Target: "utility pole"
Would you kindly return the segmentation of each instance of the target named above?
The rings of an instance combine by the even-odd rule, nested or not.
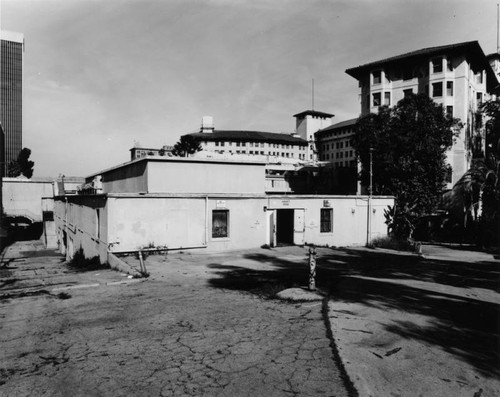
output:
[[[372,216],[372,186],[373,180],[372,182],[373,176],[373,148],[370,148],[370,155],[369,186],[368,204],[367,225],[367,246],[371,245],[371,232],[372,224],[371,226]]]

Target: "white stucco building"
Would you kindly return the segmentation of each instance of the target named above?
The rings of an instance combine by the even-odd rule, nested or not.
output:
[[[315,135],[318,148],[318,156],[320,161],[325,161],[333,163],[337,167],[357,167],[357,156],[352,141],[355,134],[355,126],[358,118],[354,118],[341,122],[335,124],[329,127],[317,131]]]
[[[388,58],[347,69],[346,73],[358,80],[360,89],[361,109],[361,116],[378,111],[379,107],[383,105],[392,106],[409,93],[426,93],[436,102],[442,105],[445,112],[461,121],[464,125],[447,156],[447,160],[452,169],[452,185],[469,169],[473,150],[480,150],[479,146],[484,146],[484,128],[479,121],[478,107],[498,85],[497,79],[477,40],[456,44],[427,48]]]
[[[367,196],[297,195],[265,194],[265,163],[186,158],[150,158],[146,157],[88,176],[87,185],[99,177],[103,193],[61,197],[55,199],[54,216],[60,249],[70,258],[81,246],[88,257],[97,256],[104,262],[110,254],[134,252],[145,247],[164,249],[194,249],[209,252],[256,248],[264,245],[295,244],[299,245],[310,244],[334,246],[365,245],[367,241],[369,208],[372,220],[371,237],[385,236],[387,232],[383,210],[394,203],[393,197],[374,197],[369,207]]]

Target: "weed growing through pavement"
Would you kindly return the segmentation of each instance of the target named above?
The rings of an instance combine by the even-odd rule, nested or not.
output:
[[[95,256],[91,258],[86,258],[84,251],[82,247],[76,251],[72,259],[67,265],[77,271],[91,271],[108,268],[110,266],[106,263],[102,264],[98,256]]]

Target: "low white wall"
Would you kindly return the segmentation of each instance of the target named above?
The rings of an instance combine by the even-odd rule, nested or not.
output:
[[[26,216],[30,218],[35,222],[42,222],[42,206],[41,201],[42,197],[54,197],[54,187],[52,181],[44,181],[27,179],[9,178],[3,178],[2,183],[2,202],[4,211],[6,215],[17,216]]]
[[[59,248],[62,254],[65,254],[67,261],[71,259],[76,251],[82,248],[86,258],[91,258],[98,255],[101,263],[107,263],[107,248],[108,244],[107,237],[107,214],[106,201],[104,197],[90,196],[74,196],[72,197],[67,197],[68,201],[66,203],[65,198],[56,198],[54,205],[54,219],[56,226],[56,232]]]

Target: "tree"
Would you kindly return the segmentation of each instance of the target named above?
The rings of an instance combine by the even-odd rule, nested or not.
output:
[[[202,150],[199,140],[190,135],[183,135],[180,139],[174,146],[172,152],[172,156],[188,157],[190,155]]]
[[[484,102],[479,109],[487,118],[485,125],[486,129],[486,160],[488,164],[492,169],[496,169],[500,161],[500,98]]]
[[[484,180],[481,185],[481,195],[482,211],[481,220],[484,235],[497,236],[497,241],[491,243],[497,243],[500,248],[500,99],[487,101],[481,105],[480,111],[488,118],[485,124],[486,130],[486,145],[484,171]]]
[[[442,106],[435,103],[426,94],[409,95],[392,108],[385,106],[379,108],[378,114],[370,114],[360,118],[357,123],[353,144],[361,161],[362,169],[360,176],[363,186],[369,186],[370,170],[370,148],[372,148],[373,194],[395,196],[395,207],[386,212],[387,221],[390,233],[403,238],[410,237],[414,227],[414,222],[417,217],[435,210],[445,185],[447,170],[444,153],[452,146],[454,134],[461,126],[459,120],[446,116]]]
[[[8,177],[17,177],[22,174],[28,179],[32,177],[33,173],[34,162],[29,160],[31,154],[31,150],[27,148],[23,148],[20,152],[16,160],[10,160],[8,167]]]

